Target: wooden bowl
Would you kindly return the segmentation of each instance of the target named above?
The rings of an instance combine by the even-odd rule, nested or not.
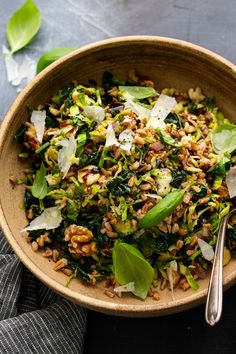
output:
[[[154,80],[157,88],[172,87],[183,89],[200,86],[207,95],[216,96],[218,105],[229,118],[236,118],[236,71],[235,66],[220,56],[198,46],[183,41],[166,38],[147,36],[134,36],[109,39],[86,46],[75,51],[51,65],[36,77],[19,95],[11,107],[2,125],[0,135],[0,158],[1,174],[0,197],[0,218],[1,226],[7,239],[14,251],[29,270],[44,283],[63,296],[88,308],[110,314],[124,316],[155,316],[173,313],[185,310],[205,301],[208,283],[208,279],[200,281],[200,289],[196,291],[189,290],[185,292],[179,289],[175,290],[175,300],[173,300],[169,290],[161,291],[161,301],[156,301],[149,297],[144,301],[138,299],[133,296],[127,295],[121,298],[116,297],[110,298],[103,294],[105,289],[103,282],[94,287],[88,286],[77,280],[73,280],[69,288],[65,287],[66,277],[63,273],[55,272],[52,268],[53,264],[39,253],[34,253],[19,231],[28,223],[24,213],[18,206],[22,204],[24,188],[18,187],[14,189],[8,180],[11,175],[22,177],[22,165],[16,156],[20,148],[14,139],[14,135],[22,123],[28,119],[27,106],[36,109],[39,104],[47,102],[52,95],[59,89],[64,87],[73,80],[87,84],[89,79],[101,80],[102,73],[107,70],[112,72],[118,79],[125,79],[130,68],[134,68],[140,73]],[[224,284],[227,288],[236,281],[236,261],[232,260],[224,269]]]

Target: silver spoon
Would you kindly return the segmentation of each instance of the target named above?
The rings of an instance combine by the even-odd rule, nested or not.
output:
[[[214,259],[211,274],[208,290],[206,305],[205,312],[205,317],[206,321],[209,325],[213,326],[220,320],[222,312],[223,288],[223,258],[225,239],[227,225],[230,218],[236,212],[236,208],[230,211],[230,213],[221,219],[220,226],[218,233],[217,241],[216,245]]]

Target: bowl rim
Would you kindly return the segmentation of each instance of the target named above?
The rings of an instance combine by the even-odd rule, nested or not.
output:
[[[102,312],[125,316],[141,316],[139,317],[160,315],[177,312],[195,306],[204,301],[207,293],[206,289],[201,290],[183,299],[173,300],[166,303],[161,303],[155,302],[144,307],[143,302],[139,304],[118,304],[108,300],[101,300],[82,294],[64,286],[49,276],[36,266],[20,247],[10,231],[10,227],[5,217],[2,205],[0,205],[0,225],[5,236],[12,249],[26,267],[41,281],[46,285],[61,295],[87,308]],[[228,60],[208,49],[192,43],[178,39],[166,37],[141,35],[129,36],[115,37],[99,41],[89,44],[83,46],[66,55],[50,65],[41,72],[33,79],[29,83],[16,98],[10,107],[1,125],[0,134],[0,150],[4,143],[4,138],[7,134],[7,130],[15,111],[20,103],[37,82],[38,84],[50,74],[51,70],[56,68],[69,59],[77,56],[91,52],[99,48],[108,48],[112,46],[126,44],[130,42],[139,44],[152,43],[161,43],[178,47],[184,49],[188,49],[196,53],[200,53],[209,59],[224,65],[225,69],[230,70],[236,75],[236,66]],[[224,285],[228,287],[236,282],[236,271],[224,278]]]

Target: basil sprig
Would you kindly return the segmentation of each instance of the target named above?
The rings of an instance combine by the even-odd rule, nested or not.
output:
[[[155,89],[151,87],[137,86],[119,86],[119,90],[122,92],[124,92],[136,99],[144,99],[150,97],[156,96],[157,94],[156,90]]]
[[[21,49],[27,45],[33,38],[37,33],[40,27],[41,23],[41,17],[40,12],[32,0],[27,0],[19,10],[14,13],[10,18],[7,25],[7,37],[11,50],[11,54]]]
[[[55,48],[51,50],[44,53],[40,58],[37,64],[37,73],[41,72],[44,69],[49,65],[55,61],[76,49],[77,48]]]
[[[183,202],[184,195],[185,193],[185,189],[180,189],[182,190],[176,190],[168,194],[155,206],[148,211],[142,219],[140,219],[139,223],[139,227],[142,228],[150,228],[156,225],[157,225],[164,220],[167,216],[171,214],[175,208]]]
[[[47,195],[48,191],[47,183],[45,178],[46,174],[46,169],[43,163],[41,163],[40,169],[37,171],[36,176],[33,183],[32,188],[32,194],[35,198],[42,199]]]
[[[236,126],[233,124],[222,124],[218,126],[217,127],[212,133],[211,141],[215,152],[222,155],[225,153],[232,153],[235,149],[236,151]]]
[[[133,294],[142,299],[145,299],[154,277],[154,271],[151,265],[145,259],[139,250],[135,247],[129,244],[122,242],[116,241],[112,253],[114,272],[116,280],[122,285],[125,285],[131,282],[134,282],[134,289]]]

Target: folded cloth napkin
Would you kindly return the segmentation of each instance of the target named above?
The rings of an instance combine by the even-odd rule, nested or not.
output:
[[[44,353],[52,354],[79,353],[83,353],[83,341],[86,325],[86,310],[75,304],[63,298],[45,286],[38,280],[22,265],[17,257],[13,252],[2,234],[0,232],[0,354],[6,354],[25,353],[29,354],[33,353],[37,354]]]

